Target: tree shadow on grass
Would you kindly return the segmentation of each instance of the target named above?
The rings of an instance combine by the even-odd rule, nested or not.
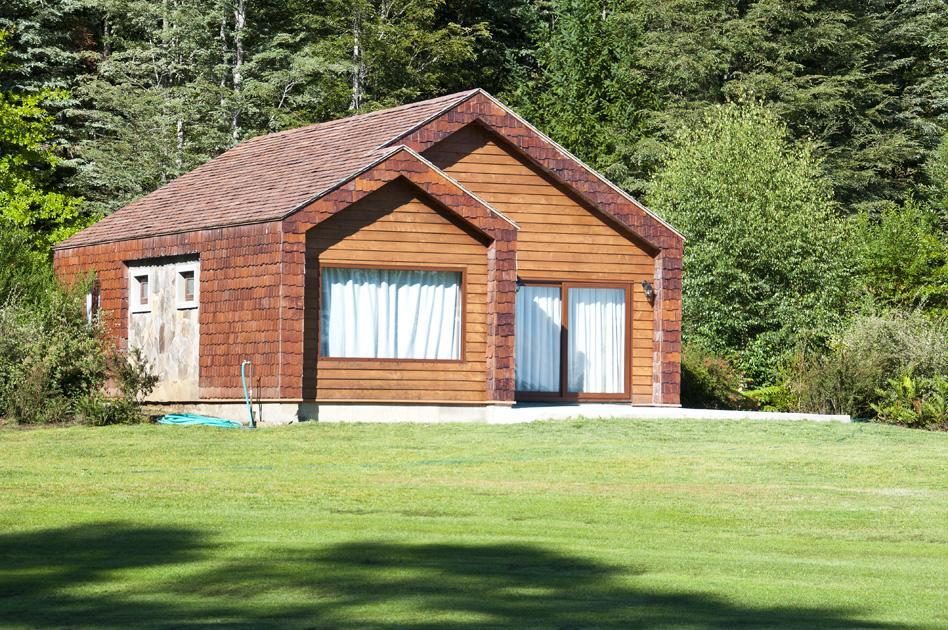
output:
[[[618,628],[660,626],[703,628],[763,627],[772,628],[880,628],[886,625],[863,621],[858,610],[795,607],[747,608],[701,593],[665,592],[630,586],[637,572],[529,545],[412,545],[384,542],[354,543],[308,548],[277,547],[250,557],[239,548],[214,545],[202,533],[189,529],[136,527],[122,524],[101,524],[0,536],[0,625],[94,627],[190,627],[214,624],[235,627],[431,628],[534,627],[576,628],[581,627]]]

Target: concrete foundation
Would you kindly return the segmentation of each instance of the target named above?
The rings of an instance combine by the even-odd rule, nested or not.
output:
[[[846,415],[691,409],[675,407],[646,407],[621,404],[590,403],[572,404],[467,405],[343,404],[335,403],[264,402],[258,423],[260,427],[280,425],[300,421],[392,423],[462,423],[510,424],[546,420],[562,420],[579,418],[598,419],[679,419],[705,420],[805,420],[823,422],[851,422],[851,418]],[[244,402],[214,402],[149,404],[148,413],[187,412],[233,420],[248,424],[248,413]],[[254,404],[254,415],[259,410]]]

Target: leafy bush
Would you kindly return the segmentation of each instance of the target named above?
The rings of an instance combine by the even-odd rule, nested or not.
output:
[[[885,207],[877,220],[864,213],[859,218],[856,232],[858,248],[866,291],[879,303],[893,306],[906,307],[918,306],[930,310],[948,313],[948,236],[939,224],[938,213],[934,209],[911,200],[900,206],[892,204]]]
[[[26,230],[5,226],[0,232],[0,304],[4,304],[15,296],[15,300],[29,304],[41,304],[47,300],[48,292],[57,289],[48,255],[33,249],[33,235]]]
[[[726,359],[693,344],[686,344],[683,349],[681,367],[682,371],[681,402],[684,407],[720,409],[742,409],[754,407],[754,402],[743,395],[741,391],[744,385],[743,375]]]
[[[103,386],[106,376],[106,362],[98,327],[86,321],[82,296],[63,292],[53,287],[47,290],[45,303],[30,304],[14,295],[0,306],[0,414],[21,423],[47,423],[69,420],[72,401]]]
[[[942,376],[913,378],[911,374],[903,374],[901,378],[889,380],[885,388],[877,390],[880,401],[871,405],[879,421],[908,427],[938,430],[948,430],[948,379]]]
[[[774,411],[779,412],[794,411],[797,406],[794,397],[792,393],[785,383],[779,383],[779,384],[748,391],[744,393],[748,398],[754,401],[765,411]]]
[[[140,405],[134,401],[121,397],[114,397],[105,395],[99,391],[95,390],[78,398],[73,405],[73,410],[77,421],[95,426],[100,426],[118,424],[131,424],[143,421],[143,417],[140,410]]]
[[[832,193],[814,149],[806,144],[794,144],[779,117],[759,104],[731,104],[710,109],[701,127],[679,135],[663,170],[656,177],[648,201],[689,239],[684,251],[683,302],[683,332],[686,339],[698,342],[720,354],[734,354],[738,366],[758,387],[776,383],[781,360],[803,339],[832,329],[838,323],[852,285],[846,224],[838,219]]]
[[[892,311],[855,316],[847,326],[830,341],[828,348],[821,352],[800,351],[785,370],[785,382],[799,410],[823,413],[847,413],[857,417],[871,417],[876,414],[873,405],[879,401],[878,390],[886,388],[888,382],[909,373],[922,378],[934,377],[948,373],[948,323],[945,319],[931,318],[916,310],[908,312]]]
[[[100,324],[86,321],[83,288],[67,293],[54,284],[46,288],[43,301],[30,303],[15,292],[0,306],[0,415],[23,424],[57,423],[76,420],[96,424],[126,423],[140,420],[140,399],[152,390],[157,381],[149,366],[136,351],[127,356],[112,351],[103,343]],[[115,385],[116,395],[108,396],[101,392],[110,377]]]

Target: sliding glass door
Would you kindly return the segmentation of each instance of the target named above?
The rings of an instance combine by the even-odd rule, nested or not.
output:
[[[630,286],[613,284],[565,283],[524,284],[518,288],[516,326],[516,388],[520,399],[600,399],[623,400],[629,395]]]

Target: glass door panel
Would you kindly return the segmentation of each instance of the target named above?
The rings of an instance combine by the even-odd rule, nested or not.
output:
[[[562,299],[560,285],[548,286],[525,285],[518,287],[516,299],[515,352],[515,390],[526,392],[551,392],[556,393],[560,392],[561,366]]]
[[[626,373],[626,289],[619,288],[568,287],[568,392],[573,393],[620,394],[625,391]]]

